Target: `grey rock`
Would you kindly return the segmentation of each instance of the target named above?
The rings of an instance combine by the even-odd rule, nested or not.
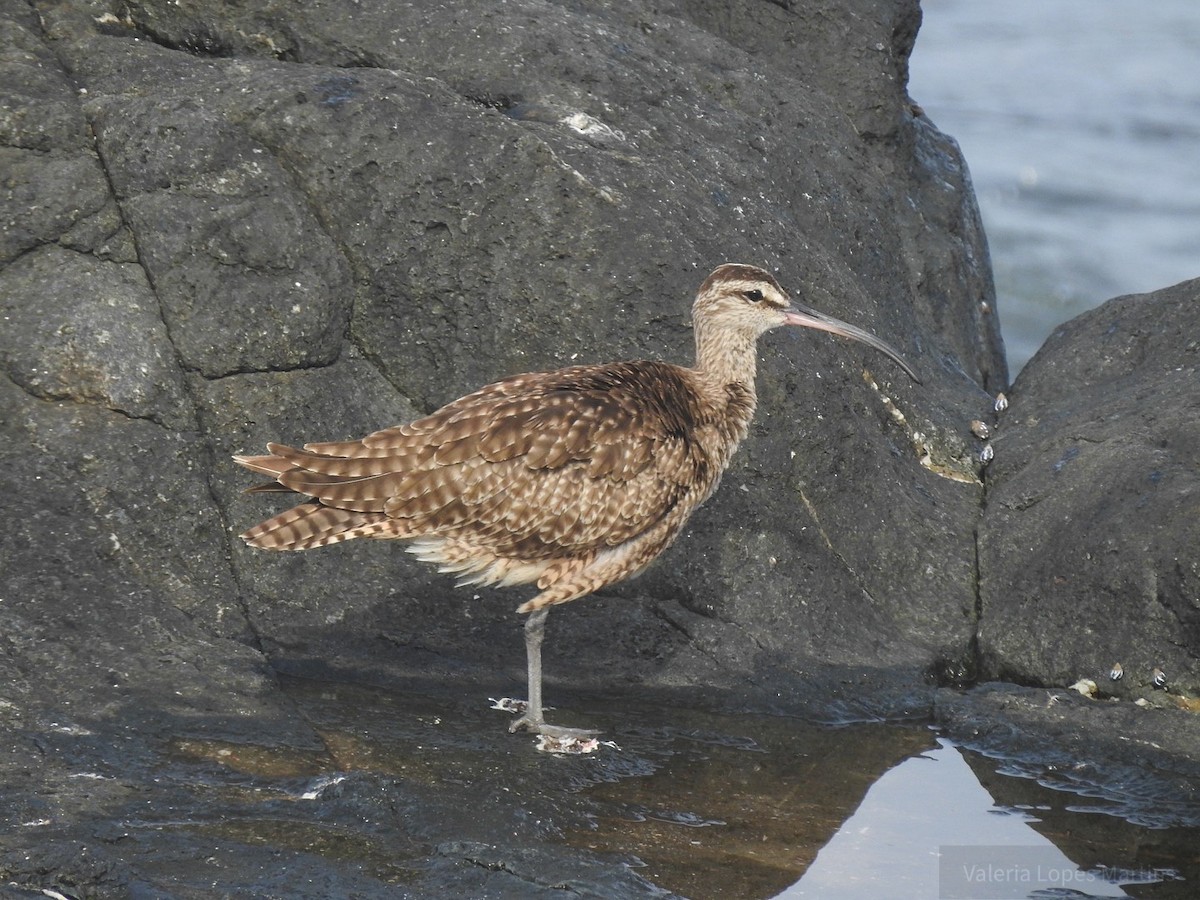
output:
[[[1047,432],[1013,427],[1011,464],[1000,429],[977,567],[976,529],[984,494],[971,420],[989,418],[993,394],[1008,387],[985,243],[962,155],[906,98],[906,68],[920,14],[915,2],[834,3],[430,4],[357,3],[351,15],[312,5],[134,2],[114,11],[84,0],[1,9],[0,414],[7,527],[0,531],[0,720],[5,726],[0,872],[12,885],[99,896],[235,893],[329,895],[662,896],[618,855],[570,849],[558,839],[598,814],[579,786],[643,775],[663,765],[648,718],[684,718],[688,710],[763,711],[835,721],[932,716],[935,680],[969,680],[977,661],[1031,681],[1062,673],[1001,603],[1008,553],[999,542],[1006,492]],[[619,704],[610,722],[639,721],[634,751],[550,767],[480,702],[524,687],[517,591],[464,591],[386,543],[358,542],[308,554],[264,554],[245,549],[235,535],[278,508],[229,457],[266,443],[348,438],[416,417],[492,379],[518,371],[626,357],[690,360],[689,300],[705,274],[725,260],[768,266],[798,298],[872,330],[904,350],[924,377],[919,388],[870,350],[810,333],[774,335],[762,344],[759,417],[720,489],[677,545],[643,577],[552,615],[546,662],[551,703]],[[1193,585],[1185,566],[1145,621],[1112,620],[1160,637]],[[1194,534],[1186,523],[1154,545],[1140,583]],[[1196,645],[1188,638],[1155,662],[1186,684]],[[1168,491],[1187,484],[1177,459],[1166,472]],[[387,701],[346,684],[385,685]]]
[[[152,419],[180,431],[194,427],[192,406],[186,400],[177,359],[143,269],[135,264],[108,262],[52,244],[29,252],[0,272],[0,313],[6,326],[0,337],[0,357],[10,378],[39,398],[97,404],[132,417]],[[50,296],[54,303],[40,302]]]
[[[1197,339],[1200,281],[1189,281],[1151,294],[1119,297],[1059,328],[1021,374],[1013,388],[988,473],[988,503],[980,527],[981,604],[980,651],[984,676],[1063,687],[1084,676],[1124,699],[1153,696],[1152,670],[1163,668],[1172,692],[1200,693],[1200,459],[1195,438],[1200,431],[1200,345]],[[1123,665],[1124,677],[1115,683],[1106,676],[1116,661]]]
[[[1117,819],[1155,829],[1200,827],[1200,763],[1194,751],[1197,732],[1195,713],[1178,709],[1148,710],[1131,703],[1086,699],[1071,690],[1022,687],[1000,683],[984,683],[968,692],[939,691],[935,701],[936,714],[947,735],[973,749],[1004,760],[1006,773],[1098,801],[1103,811]],[[1173,845],[1161,858],[1187,859],[1185,848],[1195,835],[1181,830],[1170,837]],[[1147,752],[1150,738],[1156,752]],[[1097,832],[1089,829],[1089,839]]]
[[[576,362],[642,356],[687,360],[692,350],[686,321],[690,293],[715,262],[739,258],[775,267],[801,297],[880,332],[928,360],[929,384],[918,392],[882,360],[866,356],[869,378],[859,376],[860,351],[812,335],[781,336],[766,348],[760,421],[717,499],[649,579],[617,590],[623,597],[670,596],[715,625],[717,643],[739,660],[730,672],[787,667],[789,658],[961,669],[975,622],[973,520],[980,492],[970,448],[955,424],[974,415],[990,384],[1004,380],[996,323],[970,314],[943,328],[940,308],[965,279],[973,295],[991,288],[970,187],[955,148],[910,110],[901,86],[917,8],[885,4],[854,24],[869,33],[870,56],[841,60],[819,80],[787,48],[812,30],[833,41],[837,24],[800,18],[780,32],[748,5],[748,22],[771,37],[748,42],[743,28],[701,5],[638,13],[522,5],[465,16],[450,8],[365,6],[354,19],[256,9],[231,14],[150,3],[109,24],[107,37],[60,9],[48,17],[86,89],[86,111],[182,367],[209,379],[254,372],[315,370],[313,401],[325,411],[289,440],[347,438],[394,422],[366,415],[339,428],[327,411],[367,389],[380,409],[394,390],[425,411],[503,374]],[[288,572],[287,591],[304,609],[279,613],[280,625],[318,630],[343,614],[316,596],[340,568],[359,573],[354,599],[375,597],[370,618],[384,633],[455,650],[465,637],[446,610],[465,602],[446,583],[418,573],[389,547],[361,546],[244,568],[241,581],[252,596],[279,597],[272,573]],[[196,384],[197,416],[227,426],[300,398],[274,395],[255,408],[235,398],[218,411]],[[622,676],[675,682],[701,674],[665,652],[651,671],[631,660],[613,661]],[[564,646],[585,645],[593,632],[571,610],[561,615]],[[351,352],[370,362],[383,378],[360,382],[361,367],[330,364]],[[571,53],[532,52],[556,28],[573,44]],[[500,628],[506,614],[497,607],[474,620]],[[246,522],[242,505],[225,520]]]
[[[330,364],[338,355],[352,298],[346,264],[279,158],[255,140],[237,121],[254,112],[246,108],[270,79],[268,72],[237,74],[236,67],[196,66],[190,57],[130,42],[119,42],[115,57],[134,68],[99,74],[89,91],[87,106],[124,217],[137,236],[139,259],[153,285],[182,365],[212,378],[242,371],[278,370]],[[292,90],[288,77],[276,89]]]
[[[7,262],[17,259],[21,254],[48,242],[61,240],[64,246],[87,252],[103,249],[105,238],[118,230],[119,219],[102,171],[93,153],[87,152],[48,154],[15,146],[0,147],[0,163],[5,174],[3,194],[0,198],[6,224],[0,240],[0,261]]]
[[[0,68],[5,86],[5,100],[0,109],[0,264],[7,264],[26,251],[55,240],[68,248],[129,262],[133,257],[111,190],[93,144],[81,95],[43,37],[31,7],[14,7],[0,14],[5,27],[0,37]]]
[[[64,579],[92,579],[97,585],[131,583],[154,596],[153,607],[173,621],[186,614],[218,635],[245,635],[247,627],[229,565],[220,511],[213,504],[206,477],[210,459],[191,431],[174,431],[150,421],[70,401],[53,402],[30,396],[7,380],[0,380],[0,400],[8,452],[5,473],[8,511],[14,518],[4,537],[4,571],[11,594],[24,598],[35,617],[66,603],[86,618],[86,604],[63,595],[58,583]],[[126,610],[130,621],[111,621],[113,628],[138,629],[154,612],[139,612],[136,604]],[[45,608],[37,602],[43,583],[52,595]],[[121,651],[114,658],[139,659],[143,650]],[[155,641],[143,649],[153,655]]]

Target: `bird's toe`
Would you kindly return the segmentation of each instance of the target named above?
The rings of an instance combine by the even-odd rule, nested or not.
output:
[[[532,733],[556,740],[584,740],[601,734],[601,730],[593,729],[573,728],[553,725],[542,720],[525,715],[513,722],[509,729],[510,733]]]

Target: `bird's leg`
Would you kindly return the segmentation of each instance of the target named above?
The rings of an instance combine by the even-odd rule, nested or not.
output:
[[[526,731],[557,738],[584,738],[600,733],[596,730],[567,728],[548,724],[544,719],[542,700],[542,679],[541,650],[549,607],[544,607],[529,614],[525,626],[525,639],[527,655],[528,687],[527,711],[508,729],[513,733]]]
[[[542,693],[541,648],[544,636],[545,622],[549,611],[548,606],[529,614],[524,627],[527,658],[528,688],[527,699],[527,707],[524,715],[511,726],[510,731],[538,731],[541,726],[545,725],[543,712]]]

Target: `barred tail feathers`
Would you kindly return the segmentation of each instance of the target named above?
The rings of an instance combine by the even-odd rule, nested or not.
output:
[[[277,477],[295,466],[292,462],[273,454],[265,455],[243,455],[239,454],[233,456],[234,461],[246,468],[257,473]]]
[[[316,502],[307,502],[285,511],[251,528],[239,536],[248,544],[261,549],[282,550],[301,550],[324,546],[360,537],[383,536],[395,527],[385,514],[359,512],[326,506]]]

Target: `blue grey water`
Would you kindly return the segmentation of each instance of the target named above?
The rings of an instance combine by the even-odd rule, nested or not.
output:
[[[940,128],[958,140],[971,171],[993,259],[1001,324],[1014,376],[1057,325],[1114,296],[1153,290],[1200,276],[1200,1],[1174,0],[1134,3],[1111,0],[923,0],[924,19],[911,62],[910,95]]]

